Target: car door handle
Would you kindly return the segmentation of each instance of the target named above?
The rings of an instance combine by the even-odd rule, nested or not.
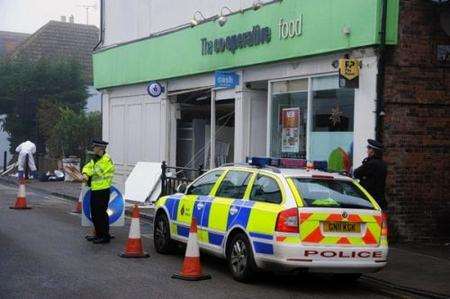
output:
[[[238,211],[239,210],[235,207],[231,207],[230,209],[230,213],[231,215],[235,215]]]
[[[200,210],[203,208],[204,208],[204,203],[198,203],[197,205],[197,209]]]

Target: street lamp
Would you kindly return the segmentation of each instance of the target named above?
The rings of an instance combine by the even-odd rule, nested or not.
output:
[[[201,11],[197,10],[193,15],[193,17],[190,22],[193,27],[198,25],[201,21],[205,21],[206,19],[206,18],[202,13]],[[201,19],[198,18],[199,15]]]
[[[262,1],[261,0],[257,0],[255,1],[254,1],[252,6],[254,10],[258,10],[259,9],[264,5]]]
[[[228,10],[229,14],[232,14],[233,12],[229,7],[225,6],[223,6],[220,11],[220,15],[217,21],[219,25],[219,26],[223,27],[227,22],[228,18],[227,15],[224,14],[224,9]]]

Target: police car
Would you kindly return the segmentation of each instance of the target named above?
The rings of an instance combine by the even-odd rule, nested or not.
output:
[[[176,242],[187,243],[192,216],[197,219],[199,245],[201,249],[226,259],[233,277],[239,281],[248,281],[257,269],[276,270],[300,270],[313,272],[332,273],[347,280],[356,280],[362,273],[378,271],[386,265],[388,251],[386,218],[375,200],[354,179],[341,175],[307,168],[295,169],[269,166],[282,164],[283,160],[266,158],[253,158],[248,165],[227,165],[209,171],[187,186],[181,186],[178,193],[160,198],[156,203],[156,211],[154,223],[154,244],[157,252],[165,254],[171,252]]]

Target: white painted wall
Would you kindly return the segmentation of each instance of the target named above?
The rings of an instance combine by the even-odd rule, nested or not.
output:
[[[135,165],[138,161],[159,162],[165,159],[165,143],[164,138],[166,127],[161,124],[167,121],[164,116],[164,101],[160,98],[151,98],[146,92],[145,85],[137,85],[133,87],[121,87],[110,90],[103,95],[103,138],[110,142],[108,150],[116,166],[116,175],[114,179],[114,183],[123,193],[125,180]]]
[[[265,128],[267,127],[267,92],[263,91],[252,91],[250,94],[250,111],[248,115],[250,115],[250,128],[249,149],[248,156],[264,156],[266,151],[266,132]]]
[[[154,0],[107,0],[105,3],[105,28],[104,45],[106,46],[146,37],[153,33],[176,27],[183,24],[189,23],[196,11],[200,10],[206,18],[213,16],[219,15],[221,7],[227,6],[234,11],[249,7],[253,4],[254,0]],[[263,2],[268,2],[271,0],[263,0]],[[225,9],[223,13],[229,13]]]
[[[377,61],[377,57],[375,56],[364,57],[363,66],[360,70],[360,88],[355,90],[355,107],[354,130],[354,134],[353,141],[354,139],[353,168],[355,169],[360,166],[363,159],[366,155],[367,139],[375,139],[376,107],[376,86],[378,70]]]
[[[255,156],[264,156],[266,152],[266,137],[267,115],[267,92],[265,91],[249,90],[245,88],[241,91],[237,91],[235,99],[235,142],[234,159],[235,163],[241,163],[245,162],[246,157]]]

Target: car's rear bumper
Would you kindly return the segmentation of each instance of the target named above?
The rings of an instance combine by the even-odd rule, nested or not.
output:
[[[321,246],[310,246],[283,244],[278,244],[274,246],[274,254],[270,255],[255,255],[255,261],[259,267],[265,269],[286,270],[305,269],[311,272],[342,273],[367,273],[379,271],[387,264],[388,248],[383,246],[375,247]]]

